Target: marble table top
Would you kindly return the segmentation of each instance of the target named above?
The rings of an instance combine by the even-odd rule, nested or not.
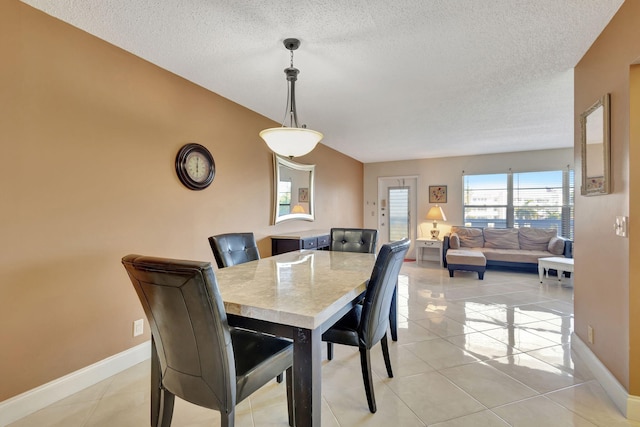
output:
[[[295,251],[214,271],[227,313],[309,329],[314,329],[363,292],[370,277],[375,261],[375,255],[346,252],[309,250],[311,251]]]

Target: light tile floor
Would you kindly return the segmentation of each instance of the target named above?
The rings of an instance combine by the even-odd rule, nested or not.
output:
[[[399,341],[390,345],[394,377],[388,379],[379,347],[373,350],[374,382],[378,413],[369,413],[363,387],[357,349],[336,345],[334,361],[323,363],[322,425],[327,427],[380,426],[494,427],[507,426],[594,426],[607,427],[640,426],[624,418],[580,359],[571,351],[570,344],[573,325],[573,293],[571,287],[561,287],[553,277],[540,285],[536,274],[488,270],[483,281],[479,281],[475,273],[456,272],[456,277],[449,279],[447,271],[436,266],[420,267],[409,261],[402,268],[399,285],[400,309]],[[141,427],[149,425],[149,362],[144,362],[10,425],[14,427]],[[273,381],[238,406],[236,423],[238,427],[288,426],[284,385]],[[219,426],[218,413],[176,399],[173,427]],[[572,285],[572,279],[564,278],[565,285]]]

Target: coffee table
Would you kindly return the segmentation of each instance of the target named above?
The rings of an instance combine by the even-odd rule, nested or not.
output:
[[[558,274],[558,279],[560,282],[562,278],[562,274],[566,271],[573,273],[574,269],[574,262],[573,258],[556,257],[538,258],[538,268],[540,283],[542,283],[543,279],[543,275],[546,269],[546,276],[548,279],[548,270],[553,269],[557,270]]]

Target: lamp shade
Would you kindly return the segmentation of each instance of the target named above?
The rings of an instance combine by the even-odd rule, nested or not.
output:
[[[280,155],[291,158],[301,156],[311,152],[323,137],[321,133],[310,129],[293,127],[286,127],[271,128],[263,130],[259,134],[271,150]]]
[[[291,212],[292,213],[302,214],[306,213],[306,212],[303,206],[299,204],[297,204],[292,207]]]
[[[436,205],[436,206],[430,208],[426,216],[426,219],[431,220],[438,221],[436,220],[442,221],[446,221],[446,217],[441,207],[440,207]]]

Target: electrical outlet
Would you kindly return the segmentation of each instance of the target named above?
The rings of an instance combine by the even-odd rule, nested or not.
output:
[[[133,336],[135,337],[143,334],[144,330],[144,319],[140,319],[133,322]]]
[[[617,216],[616,219],[614,226],[615,231],[617,236],[623,237],[627,237],[628,235],[627,228],[628,218],[625,216]]]
[[[587,328],[588,336],[588,341],[590,344],[594,344],[594,330],[592,326],[590,325],[589,324]]]

